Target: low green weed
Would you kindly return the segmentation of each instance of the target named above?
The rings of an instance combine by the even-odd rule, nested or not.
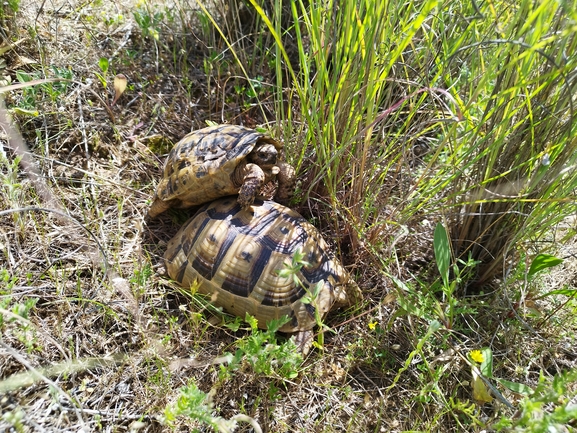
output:
[[[7,411],[2,414],[2,419],[6,422],[18,433],[26,431],[23,422],[27,414],[21,409],[16,409],[12,411]]]
[[[536,388],[520,401],[516,416],[512,417],[504,416],[493,426],[497,431],[520,433],[563,432],[571,431],[577,418],[577,390],[574,385],[577,381],[577,368],[555,375],[551,380],[542,375]]]
[[[96,75],[104,89],[108,88],[107,87],[107,76],[109,68],[109,60],[105,57],[101,57],[99,60],[98,64],[101,71],[101,73],[97,72],[94,72],[95,76]]]
[[[16,285],[18,281],[17,277],[13,276],[5,269],[0,269],[0,335],[8,331],[19,341],[25,346],[29,353],[36,349],[37,343],[35,328],[29,320],[30,314],[38,302],[38,298],[27,298],[20,302],[14,302],[13,289]]]
[[[324,332],[331,329],[323,323],[320,311],[317,304],[317,300],[320,292],[324,288],[325,282],[321,280],[311,287],[306,288],[297,275],[303,267],[311,265],[303,258],[305,258],[305,254],[299,247],[294,253],[291,259],[291,264],[285,264],[285,268],[279,271],[278,270],[279,276],[286,278],[291,276],[294,284],[301,287],[306,290],[307,294],[300,300],[305,304],[310,304],[314,307],[316,324],[322,331],[318,333],[317,342],[313,344],[317,347],[322,350],[324,342]]]
[[[165,419],[168,424],[173,423],[178,416],[184,415],[212,427],[218,431],[220,426],[224,420],[222,418],[213,416],[213,406],[209,395],[201,391],[194,382],[184,387],[180,388],[180,395],[175,404],[167,407],[165,411]]]
[[[503,401],[503,397],[485,378],[493,379],[505,387],[518,394],[524,396],[517,408],[516,416],[512,418],[503,416],[493,427],[498,431],[517,432],[550,432],[567,431],[566,426],[577,419],[577,390],[574,385],[577,381],[577,369],[572,369],[558,374],[550,379],[541,374],[539,383],[534,390],[525,385],[493,377],[492,366],[492,352],[488,347],[484,349],[470,352],[469,356],[473,362],[472,366],[473,378],[473,394],[476,399],[484,403],[492,400],[489,390]],[[513,408],[509,403],[505,401],[508,407]]]
[[[242,414],[237,415],[228,420],[221,417],[213,415],[214,410],[214,406],[212,402],[211,393],[207,394],[200,390],[192,380],[190,384],[180,389],[181,394],[176,403],[167,407],[164,416],[164,421],[169,425],[173,426],[178,416],[187,416],[199,422],[204,425],[211,427],[216,431],[226,433],[234,431],[239,421],[249,422],[256,431],[262,431],[254,419]]]
[[[12,302],[12,289],[17,282],[17,278],[10,275],[8,271],[4,269],[0,269],[0,310],[6,310]],[[2,331],[4,327],[5,321],[4,315],[0,313],[0,331]]]
[[[457,290],[468,282],[472,280],[474,276],[474,271],[478,263],[470,255],[467,261],[457,258],[453,261],[452,256],[451,246],[446,229],[441,223],[437,223],[434,233],[433,248],[437,267],[441,276],[441,283],[434,282],[430,291],[433,293],[442,292],[441,301],[436,303],[436,311],[441,321],[447,329],[452,329],[457,314],[462,314],[471,310],[467,307],[459,308],[459,300],[457,294]]]
[[[239,84],[235,84],[234,87],[235,94],[239,97],[243,107],[247,109],[256,103],[258,103],[259,99],[262,98],[265,92],[264,87],[264,79],[262,76],[258,76],[255,78],[250,80],[251,85],[249,87]]]
[[[161,11],[156,4],[152,4],[145,0],[139,0],[133,12],[133,17],[140,28],[144,37],[150,37],[155,41],[159,41],[162,28],[164,21],[173,22],[174,18],[170,10],[165,6]]]
[[[0,153],[0,166],[2,169],[0,176],[1,185],[3,190],[2,193],[5,203],[11,207],[18,207],[20,200],[22,186],[18,179],[19,169],[19,164],[22,158],[21,156],[17,156],[11,161],[9,161],[6,155]]]
[[[393,276],[391,277],[399,289],[397,300],[402,309],[398,314],[408,313],[431,322],[437,320],[448,330],[453,329],[456,320],[459,315],[475,312],[471,306],[459,299],[459,290],[466,286],[474,277],[474,272],[477,262],[470,258],[466,261],[453,257],[451,246],[446,229],[438,222],[434,232],[433,246],[436,265],[441,278],[431,283],[420,281],[416,289]]]
[[[16,104],[11,109],[19,114],[26,114],[36,116],[38,115],[37,107],[42,106],[42,102],[46,97],[52,104],[58,104],[63,95],[67,93],[71,84],[66,81],[58,81],[32,86],[25,87],[22,91],[21,97],[16,100]],[[74,75],[71,69],[52,66],[48,69],[48,74],[53,78],[62,78],[66,80],[72,80]],[[18,82],[25,83],[42,78],[42,73],[38,71],[30,73],[20,70],[16,72],[16,78]]]
[[[236,341],[234,345],[236,348],[235,355],[225,354],[226,364],[220,364],[218,388],[223,386],[237,372],[248,369],[251,373],[283,381],[293,379],[298,376],[303,359],[292,338],[282,342],[278,342],[277,331],[289,320],[287,317],[269,322],[266,330],[259,329],[257,319],[247,314],[245,320],[250,326],[250,334]],[[188,385],[180,389],[181,394],[176,403],[165,407],[165,421],[171,426],[178,416],[187,416],[220,432],[232,431],[240,420],[256,425],[253,419],[241,414],[235,416],[229,420],[213,415],[214,410],[211,394],[219,391],[215,388],[208,395],[199,389],[192,379]],[[273,383],[268,389],[268,398],[274,400],[278,394],[278,389]]]
[[[267,322],[267,330],[259,329],[257,319],[247,314],[243,321],[250,326],[250,333],[234,342],[235,350],[234,355],[228,354],[224,355],[230,360],[226,366],[221,365],[220,370],[221,381],[227,380],[236,371],[248,369],[259,375],[285,380],[297,377],[299,372],[299,368],[303,361],[302,356],[298,351],[293,339],[281,341],[277,335],[278,330],[290,319],[285,317]],[[192,303],[198,305],[199,309],[206,309],[216,314],[222,314],[221,309],[215,307],[203,297],[195,293],[198,287],[193,285],[190,291],[181,291],[185,296],[189,297]],[[235,332],[241,328],[243,319],[238,316],[231,320],[227,320],[224,326]],[[200,313],[191,312],[188,318],[198,327],[202,321]],[[147,273],[145,268],[142,273]]]
[[[221,366],[221,375],[225,377],[231,372],[239,369],[246,364],[257,374],[275,378],[288,379],[293,379],[298,376],[303,359],[292,339],[279,343],[276,332],[290,319],[286,317],[267,323],[267,330],[260,330],[256,319],[248,314],[244,319],[251,326],[251,334],[240,339],[235,344],[237,349],[230,363],[225,367]]]
[[[129,282],[136,286],[139,291],[144,290],[150,278],[153,274],[153,271],[149,263],[145,263],[141,269],[135,268],[134,270],[134,274],[129,280]]]

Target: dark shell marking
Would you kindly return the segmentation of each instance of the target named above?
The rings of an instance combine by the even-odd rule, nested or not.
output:
[[[219,200],[203,207],[181,229],[169,243],[165,256],[168,274],[183,287],[191,287],[195,281],[199,282],[199,292],[212,295],[213,303],[231,313],[243,317],[247,312],[258,319],[260,327],[266,327],[267,321],[287,315],[292,320],[280,329],[286,333],[312,329],[315,325],[315,307],[322,317],[337,302],[343,305],[343,286],[349,283],[349,276],[340,263],[329,254],[328,246],[318,231],[299,214],[275,202],[257,200],[250,210],[242,210],[235,196]],[[305,253],[305,260],[309,263],[296,273],[303,286],[296,285],[292,277],[281,277],[277,272],[290,265],[297,248]],[[313,304],[305,304],[301,302],[308,289],[314,287],[321,279],[325,283]]]

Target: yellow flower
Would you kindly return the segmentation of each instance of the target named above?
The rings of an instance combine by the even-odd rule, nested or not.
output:
[[[377,326],[377,322],[375,321],[371,321],[370,323],[369,321],[368,328],[371,330],[375,330],[376,326]]]
[[[474,361],[478,363],[482,363],[484,361],[484,357],[480,350],[473,350],[469,352],[469,357]]]

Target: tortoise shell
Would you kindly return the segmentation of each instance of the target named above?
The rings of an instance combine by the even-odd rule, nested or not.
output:
[[[277,193],[281,201],[288,200],[294,188],[294,169],[286,163],[279,161],[283,147],[281,143],[255,130],[236,125],[216,125],[193,131],[178,142],[170,152],[165,163],[163,176],[157,188],[153,203],[148,213],[149,217],[154,217],[171,207],[185,208],[206,203],[218,198],[239,193],[245,201],[245,208],[250,205],[264,184],[276,178],[280,181]],[[247,183],[245,190],[241,192],[241,187]],[[260,150],[258,155],[252,151]],[[259,160],[259,156],[266,159]],[[253,157],[255,163],[251,164]]]
[[[280,330],[284,332],[299,332],[312,329],[316,325],[315,314],[317,310],[322,318],[332,307],[349,305],[352,300],[350,289],[359,290],[343,267],[330,253],[329,247],[316,228],[294,211],[273,201],[257,200],[251,208],[243,210],[234,197],[228,197],[203,206],[179,231],[170,241],[164,257],[169,276],[182,286],[188,289],[198,282],[198,292],[211,295],[212,303],[230,313],[244,318],[247,312],[258,320],[259,327],[265,329],[268,321],[287,315],[290,319]],[[292,275],[282,276],[278,273],[292,264],[295,255],[300,249],[307,263],[294,273],[301,284],[297,284]],[[322,285],[317,293],[311,296],[311,292],[320,281]],[[307,303],[302,300],[308,294],[313,302]]]

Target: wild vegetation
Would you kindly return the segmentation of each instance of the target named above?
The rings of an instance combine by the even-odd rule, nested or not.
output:
[[[274,432],[503,431],[530,432],[575,431],[577,415],[575,209],[577,181],[577,1],[440,1],[320,0],[124,2],[110,0],[51,2],[9,0],[1,8],[0,89],[4,102],[0,114],[0,431],[265,431]],[[287,160],[297,168],[298,190],[291,206],[319,228],[361,287],[364,299],[353,308],[329,315],[318,329],[315,347],[304,360],[276,322],[263,332],[251,318],[231,318],[211,306],[208,300],[176,286],[165,274],[162,258],[166,244],[191,213],[174,210],[151,222],[144,218],[160,176],[165,155],[178,138],[208,122],[231,123],[264,129],[285,143]]]

